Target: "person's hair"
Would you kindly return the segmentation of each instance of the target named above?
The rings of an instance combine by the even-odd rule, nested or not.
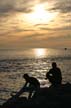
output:
[[[23,78],[27,79],[29,76],[27,73],[23,75]]]
[[[56,62],[52,62],[52,67],[56,67],[57,66]]]

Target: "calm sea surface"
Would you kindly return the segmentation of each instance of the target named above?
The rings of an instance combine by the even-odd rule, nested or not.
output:
[[[16,50],[0,50],[0,105],[4,103],[9,97],[10,99],[10,94],[15,91],[19,91],[20,88],[24,85],[25,81],[22,77],[24,73],[28,73],[31,76],[33,76],[37,78],[40,82],[41,86],[47,85],[48,86],[49,86],[49,82],[45,80],[46,71],[47,73],[51,67],[51,63],[54,61],[56,61],[58,66],[58,68],[59,66],[62,72],[62,78],[63,78],[62,82],[64,83],[69,82],[71,83],[71,49],[66,49],[68,50],[62,49],[44,49],[40,48],[38,49],[32,49]]]

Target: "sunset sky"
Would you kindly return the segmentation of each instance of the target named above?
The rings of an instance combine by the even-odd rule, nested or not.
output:
[[[0,0],[0,49],[4,49],[7,48],[11,49],[16,48],[34,48],[34,47],[38,48],[42,47],[41,48],[49,47],[53,48],[60,47],[71,47],[71,0]]]

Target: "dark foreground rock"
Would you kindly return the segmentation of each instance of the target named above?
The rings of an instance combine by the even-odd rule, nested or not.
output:
[[[34,96],[30,99],[28,99],[25,97],[21,97],[15,98],[13,97],[7,100],[8,101],[4,103],[1,107],[2,108],[38,108],[36,107],[43,108],[71,108],[71,84],[67,83],[67,84],[62,85],[59,87],[52,87],[46,88],[48,87],[42,88],[41,87],[38,93],[37,94],[39,95]]]

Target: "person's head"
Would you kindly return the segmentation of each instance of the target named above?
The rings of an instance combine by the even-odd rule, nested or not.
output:
[[[52,67],[54,68],[58,67],[57,66],[56,62],[52,62]]]
[[[27,73],[23,75],[23,78],[27,80],[29,79],[29,75]]]

